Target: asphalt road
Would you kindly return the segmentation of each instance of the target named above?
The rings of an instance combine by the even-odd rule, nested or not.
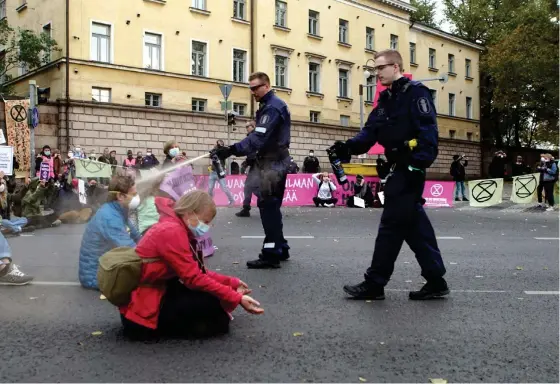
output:
[[[256,237],[263,235],[258,215],[244,220],[233,216],[235,209],[220,209],[213,237],[219,251],[207,261],[211,268],[240,277],[254,289],[253,297],[261,302],[266,312],[260,318],[236,309],[229,336],[203,341],[168,340],[157,343],[133,343],[122,339],[117,311],[96,293],[76,286],[78,252],[84,226],[64,226],[9,240],[17,263],[27,272],[36,276],[35,284],[23,287],[0,287],[1,360],[0,382],[221,382],[429,382],[429,378],[442,378],[452,382],[558,382],[559,272],[558,212],[522,213],[491,210],[465,211],[454,209],[429,210],[448,270],[447,279],[453,292],[445,301],[409,302],[407,290],[419,288],[423,282],[412,253],[405,244],[386,294],[385,302],[359,302],[346,299],[341,285],[360,282],[370,259],[380,214],[378,210],[302,208],[285,210],[285,235],[304,237],[290,239],[292,259],[275,271],[247,270],[244,262],[256,256],[262,240]]]

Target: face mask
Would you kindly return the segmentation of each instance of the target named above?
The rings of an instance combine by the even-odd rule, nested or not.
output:
[[[130,210],[135,210],[140,204],[140,197],[139,195],[135,195],[128,204],[129,211]]]
[[[49,150],[45,150],[47,151],[44,151],[44,153],[46,156],[50,156],[51,152]]]
[[[179,149],[177,148],[173,148],[169,150],[169,155],[172,157],[176,157],[179,153]]]
[[[97,157],[96,154],[90,154],[90,158],[95,159]]]
[[[0,184],[0,193],[3,193],[5,190],[5,186],[4,184]]]
[[[543,157],[541,157],[541,162],[545,162],[547,160]]]
[[[315,153],[311,152],[310,151],[309,156],[313,157],[315,155],[313,154]]]
[[[71,152],[68,153],[68,158],[73,158],[73,153]]]
[[[153,154],[151,152],[147,152],[147,156],[149,157]]]
[[[210,226],[204,223],[202,223],[199,219],[196,227],[194,227],[190,225],[188,225],[189,229],[193,232],[196,237],[200,237],[204,235],[210,230]]]
[[[82,152],[81,151],[81,148],[75,148],[75,152],[78,153]]]

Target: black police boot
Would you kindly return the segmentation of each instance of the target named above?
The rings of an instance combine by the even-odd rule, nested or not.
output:
[[[290,248],[284,248],[283,246],[282,250],[282,254],[279,258],[280,261],[286,261],[290,258],[289,249]]]
[[[249,260],[246,264],[249,269],[276,269],[281,268],[280,263],[279,261],[275,261],[267,259],[261,259],[262,255],[259,255],[259,259],[250,261]]]
[[[409,294],[409,299],[414,300],[425,300],[442,298],[443,296],[448,295],[450,291],[446,282],[443,278],[438,278],[429,280],[419,291],[411,291]]]
[[[242,210],[235,214],[238,217],[250,217],[250,208],[243,207]]]
[[[364,300],[385,300],[384,287],[382,286],[365,281],[361,283],[356,285],[346,285],[343,287],[344,291],[355,299]]]

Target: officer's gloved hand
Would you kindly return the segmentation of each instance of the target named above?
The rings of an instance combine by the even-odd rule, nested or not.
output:
[[[340,141],[336,141],[333,146],[332,145],[329,149],[333,151],[337,156],[340,159],[341,163],[349,163],[351,159],[351,153],[350,148],[346,142]]]
[[[210,155],[211,157],[215,155],[221,160],[224,160],[228,158],[233,154],[231,148],[231,147],[222,146],[222,147],[215,148],[210,151]]]

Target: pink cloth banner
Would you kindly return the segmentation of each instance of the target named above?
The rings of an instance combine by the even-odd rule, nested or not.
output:
[[[453,207],[453,196],[454,192],[455,182],[451,181],[426,181],[424,190],[423,194],[423,198],[426,200],[425,207],[432,208],[449,207]]]

